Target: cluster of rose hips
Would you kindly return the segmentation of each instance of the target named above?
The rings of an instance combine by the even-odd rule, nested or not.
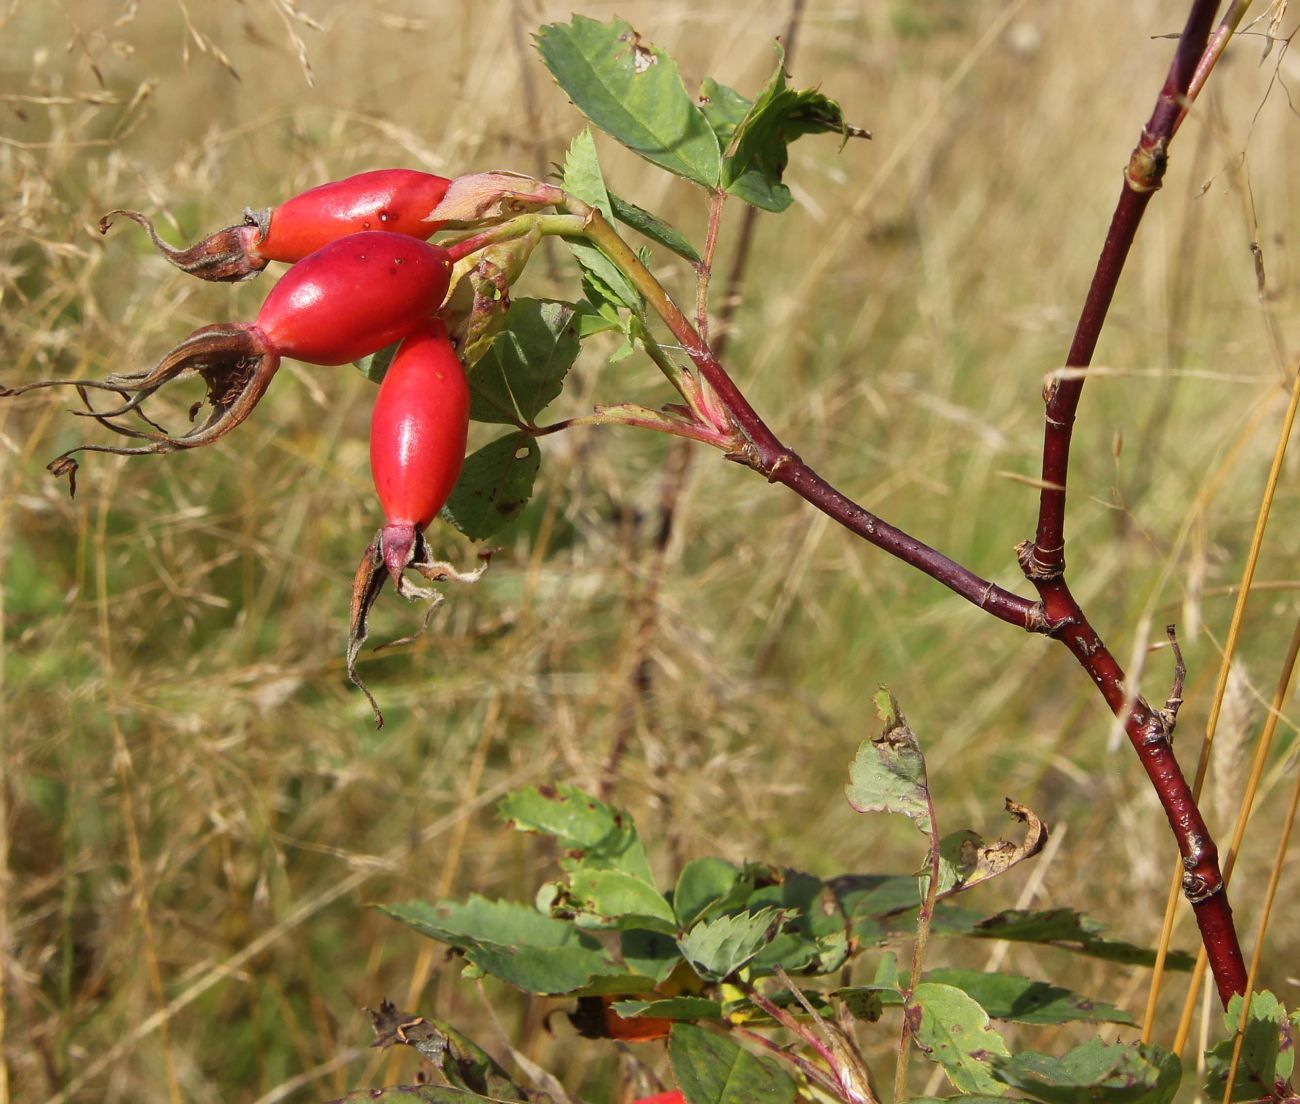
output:
[[[275,260],[294,265],[272,288],[253,323],[202,327],[180,344],[152,371],[141,376],[110,378],[105,384],[130,394],[127,404],[95,415],[101,420],[122,415],[165,382],[187,372],[198,372],[207,384],[212,413],[205,423],[179,439],[165,435],[137,451],[197,446],[217,439],[243,420],[264,393],[283,356],[318,365],[345,365],[401,341],[380,387],[372,414],[370,448],[372,473],[386,521],[382,538],[384,561],[393,580],[399,580],[417,538],[446,502],[463,464],[468,427],[469,395],[465,375],[439,311],[447,294],[453,262],[447,250],[426,240],[443,225],[430,217],[452,182],[437,175],[387,168],[315,187],[270,210],[246,213],[243,223],[222,230],[187,250],[174,250],[160,241],[146,218],[134,212],[112,212],[101,225],[120,213],[143,223],[172,263],[205,280],[245,280]]]
[[[403,570],[416,567],[427,579],[455,575],[447,565],[430,564],[422,532],[444,506],[463,468],[469,419],[469,391],[464,368],[449,331],[446,302],[455,264],[482,244],[469,242],[448,248],[426,240],[448,222],[439,212],[448,197],[456,226],[495,221],[493,204],[519,180],[510,174],[484,174],[455,181],[413,170],[385,168],[315,187],[269,210],[245,213],[244,220],[182,250],[163,243],[146,215],[114,210],[99,223],[105,233],[116,215],[141,223],[170,262],[194,276],[217,281],[247,280],[274,260],[293,265],[271,290],[253,322],[209,325],[196,330],[149,371],[109,375],[101,380],[47,380],[0,392],[6,395],[57,385],[75,385],[88,409],[79,412],[138,445],[81,444],[48,465],[75,486],[76,452],[160,453],[212,444],[242,422],[264,395],[284,356],[317,365],[339,365],[365,358],[400,341],[379,387],[371,420],[370,460],[385,523],[363,560],[354,589],[349,671],[359,686],[352,664],[365,633],[365,615],[387,576],[407,598],[429,594],[403,582]],[[210,414],[187,433],[173,435],[146,415],[141,403],[170,380],[196,373],[205,383]],[[94,406],[92,391],[111,391],[121,402],[110,409]],[[535,206],[553,201],[558,190],[531,180],[537,191]],[[509,212],[529,206],[524,197]],[[202,402],[189,411],[194,421]]]

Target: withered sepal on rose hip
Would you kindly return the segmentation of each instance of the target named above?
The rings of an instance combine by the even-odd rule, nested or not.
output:
[[[446,294],[452,266],[445,249],[408,236],[376,231],[345,236],[310,255],[283,276],[267,297],[254,322],[218,324],[197,329],[150,370],[132,374],[113,373],[101,380],[45,380],[0,392],[10,396],[45,387],[73,386],[89,408],[79,412],[122,436],[145,443],[132,446],[85,444],[64,452],[48,466],[53,473],[75,477],[75,452],[92,451],[127,454],[165,453],[214,443],[246,419],[264,394],[283,356],[318,365],[338,365],[359,359],[403,338],[437,311]],[[169,381],[196,374],[207,384],[206,398],[189,409],[192,421],[206,401],[212,411],[201,424],[183,434],[170,433],[145,413],[142,403]],[[124,401],[112,409],[97,409],[89,398],[90,390],[111,391]],[[117,420],[132,413],[142,420],[144,429]]]

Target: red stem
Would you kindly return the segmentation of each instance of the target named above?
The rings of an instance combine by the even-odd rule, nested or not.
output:
[[[1124,726],[1168,818],[1185,866],[1184,890],[1193,908],[1222,1002],[1246,990],[1247,976],[1214,844],[1171,747],[1173,711],[1156,712],[1135,692],[1131,698],[1124,671],[1101,641],[1064,581],[1064,522],[1070,439],[1084,378],[1056,379],[1048,392],[1039,519],[1036,538],[1017,549],[1021,567],[1041,597],[1035,604],[987,581],[864,509],[831,486],[780,441],[747,401],[700,335],[629,249],[596,212],[587,215],[587,234],[636,282],[730,414],[743,441],[727,456],[786,486],[855,534],[915,567],[994,616],[1033,632],[1045,632],[1062,641],[1083,667]],[[1168,74],[1125,172],[1125,182],[1076,330],[1066,365],[1083,368],[1089,364],[1142,214],[1164,175],[1169,140],[1185,109],[1188,85],[1204,52],[1217,0],[1195,0]]]
[[[1071,435],[1085,379],[1083,373],[1053,382],[1047,391],[1040,506],[1035,540],[1019,549],[1022,569],[1039,592],[1050,633],[1067,646],[1119,717],[1160,800],[1177,841],[1185,869],[1183,888],[1191,902],[1222,1003],[1246,989],[1247,975],[1214,845],[1191,789],[1173,753],[1171,719],[1152,710],[1141,696],[1131,696],[1123,669],[1105,647],[1065,583],[1064,528]],[[1185,112],[1187,91],[1207,44],[1218,0],[1194,0],[1165,82],[1125,170],[1123,186],[1069,350],[1066,367],[1088,367],[1141,219],[1166,170],[1168,145]]]

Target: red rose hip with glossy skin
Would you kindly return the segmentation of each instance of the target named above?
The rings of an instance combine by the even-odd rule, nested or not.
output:
[[[204,279],[225,282],[249,279],[272,261],[297,262],[338,239],[357,232],[383,231],[425,240],[444,224],[429,217],[443,197],[452,181],[432,174],[406,169],[373,170],[314,187],[275,207],[256,212],[248,208],[242,223],[220,230],[186,249],[176,249],[160,239],[150,219],[138,211],[112,210],[100,220],[100,233],[106,232],[115,216],[127,217],[144,227],[163,256],[182,270]]]
[[[430,523],[447,500],[463,468],[468,428],[470,395],[464,371],[442,320],[433,318],[403,340],[381,384],[372,415],[370,445],[372,476],[387,521],[381,536],[384,561],[390,576],[398,584],[418,533]]]

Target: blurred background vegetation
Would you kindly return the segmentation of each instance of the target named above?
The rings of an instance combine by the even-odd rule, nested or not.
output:
[[[352,370],[287,366],[255,418],[218,448],[161,458],[89,457],[75,499],[41,465],[91,432],[50,392],[0,404],[0,563],[3,567],[3,899],[0,916],[5,1092],[12,1101],[312,1101],[416,1076],[416,1055],[372,1057],[364,1012],[385,996],[461,1025],[494,1048],[506,1037],[594,1102],[618,1098],[614,1044],[582,1042],[548,1007],[460,980],[456,964],[366,903],[472,892],[526,899],[553,857],[494,819],[493,800],[512,786],[563,778],[632,809],[666,882],[686,858],[711,853],[832,872],[914,870],[921,856],[915,831],[851,813],[841,791],[856,743],[875,730],[868,691],[889,684],[926,745],[943,830],[1004,831],[1004,794],[1033,806],[1055,829],[1049,852],[974,895],[973,907],[1076,906],[1120,937],[1153,942],[1175,853],[1165,822],[1131,751],[1065,651],[997,623],[837,529],[787,492],[702,452],[690,469],[662,564],[654,553],[668,443],[635,431],[585,430],[546,439],[539,492],[478,585],[452,589],[426,636],[363,661],[389,722],[379,733],[341,663],[351,571],[379,520],[365,456],[371,386]],[[1043,374],[1061,362],[1131,147],[1166,67],[1186,4],[1001,0],[808,0],[792,68],[796,85],[819,85],[874,142],[802,141],[788,171],[797,206],[761,220],[727,355],[733,372],[785,440],[847,493],[989,577],[1023,591],[1011,550],[1035,517]],[[199,324],[253,316],[274,275],[234,288],[196,283],[169,269],[132,225],[97,235],[98,215],[120,205],[157,213],[172,241],[189,241],[309,186],[371,167],[408,166],[449,175],[500,167],[544,175],[582,123],[530,49],[530,32],[573,9],[547,0],[155,4],[14,0],[0,11],[0,383],[141,369]],[[1077,428],[1069,555],[1073,584],[1118,657],[1162,700],[1171,674],[1162,625],[1177,620],[1191,672],[1179,746],[1193,758],[1285,397],[1281,383],[1296,340],[1297,124],[1285,89],[1296,62],[1251,36],[1236,43],[1186,127],[1120,289]],[[1222,728],[1207,813],[1224,834],[1297,611],[1300,494],[1293,462],[1281,488]],[[584,14],[622,17],[677,57],[690,87],[707,74],[752,93],[769,72],[789,3],[590,2]],[[1141,1011],[1147,973],[1019,947],[997,961]],[[702,197],[599,139],[611,187],[703,239]],[[1290,712],[1233,890],[1248,942],[1280,816],[1272,784],[1294,770]],[[667,399],[656,372],[638,358],[605,365],[595,350],[581,361],[555,414],[603,401]],[[1294,1006],[1300,925],[1289,907],[1274,925],[1267,983]],[[521,291],[576,295],[575,275],[559,251],[535,263]],[[377,609],[373,640],[406,635],[419,613],[390,598]],[[429,534],[437,553],[470,567],[477,549],[440,523]],[[931,962],[987,963],[988,948],[940,944]],[[662,256],[662,278],[689,301],[693,274]],[[732,204],[719,254],[725,272],[742,212]],[[1261,247],[1269,289],[1259,297],[1251,242]],[[650,694],[633,678],[648,655]],[[1174,942],[1195,948],[1186,917]]]

